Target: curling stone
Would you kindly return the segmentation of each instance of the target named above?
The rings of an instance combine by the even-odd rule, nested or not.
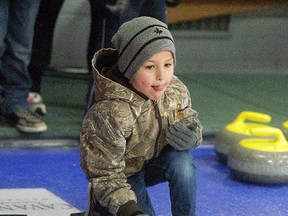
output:
[[[232,146],[240,142],[241,140],[252,137],[251,133],[251,129],[261,127],[270,127],[270,126],[259,123],[268,123],[271,121],[271,117],[269,115],[257,112],[243,111],[237,116],[233,122],[229,124],[219,132],[216,136],[217,141],[215,145],[215,150],[217,158],[221,163],[226,164],[227,162],[228,154],[231,147]]]
[[[279,184],[288,183],[288,143],[282,131],[278,128],[263,128],[255,128],[251,130],[252,135],[259,136],[264,136],[275,137],[273,138],[251,138],[240,141],[239,144],[233,146],[230,150],[227,163],[231,173],[233,177],[242,181],[253,183],[264,184]]]

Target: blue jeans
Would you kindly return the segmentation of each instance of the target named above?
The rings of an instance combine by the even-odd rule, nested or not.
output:
[[[28,104],[27,100],[29,89],[31,85],[31,82],[27,67],[30,61],[34,28],[34,25],[40,2],[40,0],[1,0],[0,3],[0,84],[2,92],[1,93],[3,101],[2,108],[3,113],[9,113],[16,112],[22,109],[28,109]]]
[[[141,171],[133,176],[128,178],[128,183],[132,185],[132,190],[136,193],[138,201],[137,204],[142,211],[150,216],[156,215],[150,200],[146,187],[152,186],[163,182],[168,181],[170,191],[171,209],[174,216],[194,216],[196,208],[196,186],[195,169],[192,156],[188,151],[177,151],[168,145],[158,157],[149,162]]]
[[[196,206],[196,185],[195,168],[192,156],[188,151],[176,151],[171,146],[167,146],[160,154],[158,157],[152,160],[144,166],[142,170],[136,174],[128,178],[128,182],[135,193],[137,197],[137,205],[144,213],[150,216],[156,216],[155,212],[147,191],[147,187],[168,181],[170,192],[171,209],[174,216],[195,216]],[[94,201],[94,207],[100,215],[107,216],[112,216],[108,209],[100,205],[98,201]]]

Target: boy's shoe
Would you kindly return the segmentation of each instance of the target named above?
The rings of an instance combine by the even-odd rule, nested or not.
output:
[[[21,110],[19,111],[14,113],[6,114],[5,117],[7,123],[13,126],[17,129],[22,132],[29,133],[34,133],[43,132],[47,130],[47,126],[45,122],[43,120],[41,116],[36,113],[34,113],[29,110]]]
[[[29,105],[29,110],[35,113],[37,113],[42,116],[46,115],[47,113],[46,107],[40,94],[36,92],[29,92],[28,98],[27,98]]]

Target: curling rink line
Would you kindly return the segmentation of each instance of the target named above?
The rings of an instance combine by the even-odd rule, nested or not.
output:
[[[70,216],[71,213],[75,212],[79,212],[79,210],[44,188],[28,188],[24,189],[0,189],[0,215],[14,215],[18,214],[30,216]]]

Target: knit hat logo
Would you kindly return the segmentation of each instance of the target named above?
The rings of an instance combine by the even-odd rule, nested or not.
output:
[[[158,52],[163,51],[169,51],[172,53],[174,60],[174,66],[176,61],[174,40],[166,24],[154,18],[142,16],[133,19],[125,23],[119,28],[118,32],[114,35],[112,39],[112,43],[117,50],[119,55],[118,64],[118,68],[120,72],[124,74],[125,77],[129,79],[129,83],[133,81],[135,75],[143,64],[150,58]]]
[[[154,32],[157,34],[158,34],[159,37],[163,32],[163,31],[158,28],[156,28]]]

